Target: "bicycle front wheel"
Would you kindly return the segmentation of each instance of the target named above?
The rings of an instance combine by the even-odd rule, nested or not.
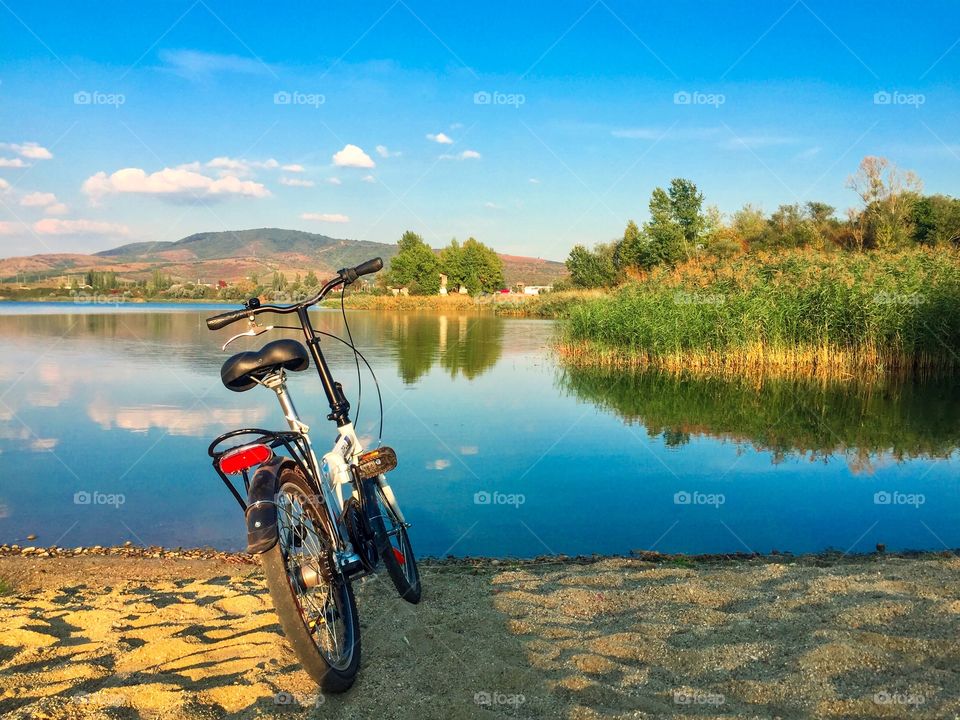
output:
[[[374,478],[363,481],[364,503],[370,528],[373,534],[377,550],[397,591],[403,599],[413,604],[419,603],[421,596],[421,582],[416,559],[405,527],[392,504],[387,500],[377,480]]]
[[[300,472],[293,468],[284,468],[280,474],[276,498],[279,536],[277,544],[261,556],[266,582],[283,631],[304,669],[325,692],[343,692],[351,687],[358,672],[360,660],[360,629],[356,604],[351,585],[334,568],[332,533],[322,501]]]

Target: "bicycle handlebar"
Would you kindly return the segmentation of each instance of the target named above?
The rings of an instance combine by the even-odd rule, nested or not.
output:
[[[348,285],[354,282],[361,276],[377,272],[383,268],[383,261],[379,256],[352,268],[346,268],[339,270],[336,276],[325,284],[316,295],[303,302],[291,305],[262,305],[248,306],[239,310],[231,311],[207,318],[206,323],[209,330],[214,331],[245,318],[265,312],[284,314],[295,312],[301,308],[311,306],[322,300],[334,287],[341,284]]]

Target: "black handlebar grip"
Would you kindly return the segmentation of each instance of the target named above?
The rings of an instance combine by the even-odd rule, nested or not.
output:
[[[383,263],[382,258],[378,257],[360,264],[353,268],[345,268],[340,270],[338,274],[347,285],[357,280],[360,276],[378,272],[383,268]]]
[[[251,313],[246,308],[241,310],[232,311],[211,317],[206,320],[207,328],[212,331],[218,330],[232,323],[245,318]]]
[[[357,276],[361,276],[378,272],[383,268],[383,262],[380,257],[376,257],[355,267],[354,270]]]

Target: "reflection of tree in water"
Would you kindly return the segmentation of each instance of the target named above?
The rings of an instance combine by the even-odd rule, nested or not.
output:
[[[393,316],[393,337],[397,347],[398,372],[405,383],[412,384],[429,371],[435,360],[439,345],[439,327],[434,317],[426,317],[399,314]]]
[[[705,435],[750,443],[759,449],[773,451],[777,462],[790,454],[825,459],[836,454],[845,455],[855,469],[871,469],[870,456],[884,452],[897,459],[921,456],[944,457],[960,446],[960,382],[955,378],[916,379],[865,384],[854,382],[825,382],[777,379],[752,380],[690,377],[652,372],[619,373],[569,368],[559,371],[558,384],[572,394],[615,412],[629,423],[642,423],[650,436],[662,436],[670,447],[685,444],[694,435]]]
[[[452,318],[441,316],[440,320],[441,338],[440,347],[441,351],[440,362],[453,379],[460,373],[468,379],[474,379],[493,367],[499,358],[502,350],[503,321],[493,316],[471,316]]]
[[[469,379],[477,377],[495,365],[502,351],[503,321],[493,316],[467,315],[460,316],[434,315],[406,315],[395,316],[393,320],[393,336],[397,345],[399,372],[405,383],[413,383],[428,372],[437,360],[454,378],[460,374]]]

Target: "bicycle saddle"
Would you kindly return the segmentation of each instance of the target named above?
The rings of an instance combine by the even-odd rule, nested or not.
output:
[[[294,371],[303,371],[309,367],[309,357],[307,349],[298,341],[291,339],[279,339],[266,344],[258,351],[248,351],[235,354],[226,360],[221,369],[221,379],[227,389],[237,392],[243,392],[255,386],[259,380],[269,373],[279,369]]]

